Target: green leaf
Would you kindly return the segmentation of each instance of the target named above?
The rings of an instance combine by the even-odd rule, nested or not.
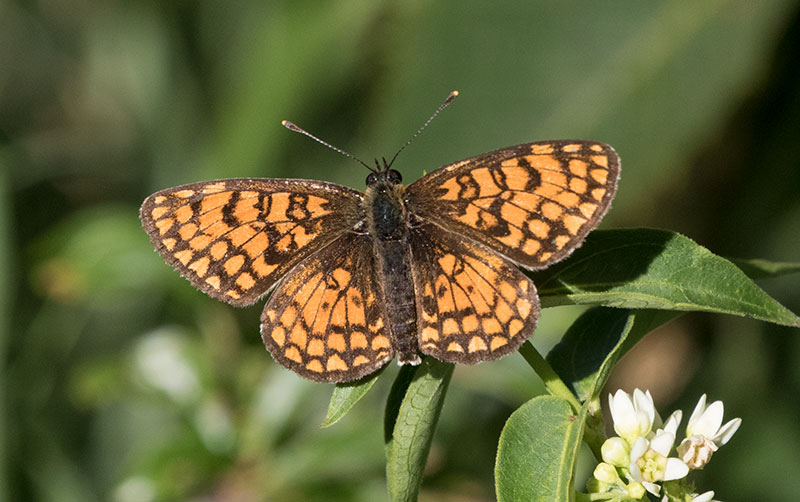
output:
[[[455,366],[426,356],[418,367],[404,367],[395,381],[388,401],[385,421],[387,437],[386,445],[388,490],[392,501],[416,501],[433,435],[445,397],[446,391]],[[398,399],[402,395],[402,402]]]
[[[324,428],[333,425],[346,415],[359,400],[366,395],[369,390],[373,387],[379,376],[383,371],[385,367],[354,382],[341,383],[336,385],[331,396],[327,413],[325,420],[319,426]]]
[[[590,234],[583,246],[569,259],[533,275],[544,307],[568,304],[592,304],[627,308],[714,312],[743,316],[790,326],[800,326],[800,319],[768,295],[731,262],[714,254],[684,236],[672,232],[652,229],[628,229],[622,230],[596,231]]]
[[[495,479],[498,502],[522,500],[548,502],[557,501],[573,500],[574,492],[572,479],[586,413],[586,406],[576,417],[567,401],[553,396],[539,396],[524,404],[511,415],[501,434],[495,468]]]
[[[596,398],[605,384],[616,362],[637,342],[646,334],[681,314],[674,312],[647,310],[632,310],[597,307],[586,311],[571,325],[561,340],[549,353],[545,359],[582,402]]]
[[[743,271],[749,277],[753,279],[768,278],[777,277],[793,273],[800,273],[800,263],[784,262],[776,262],[760,259],[735,259],[731,258],[730,261]]]

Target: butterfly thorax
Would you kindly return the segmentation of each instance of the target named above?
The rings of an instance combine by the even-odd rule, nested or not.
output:
[[[364,211],[367,216],[367,228],[373,244],[373,250],[376,263],[377,282],[382,286],[383,292],[385,314],[400,364],[419,364],[419,359],[416,328],[416,311],[413,280],[411,273],[411,250],[408,240],[408,215],[403,198],[405,188],[398,172],[393,169],[372,174],[367,178],[368,185],[364,202]]]

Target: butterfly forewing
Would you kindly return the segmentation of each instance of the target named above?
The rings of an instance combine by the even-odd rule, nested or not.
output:
[[[517,349],[534,331],[539,312],[538,298],[532,281],[515,266],[479,243],[463,239],[432,224],[424,224],[413,229],[411,233],[412,254],[415,262],[414,283],[416,292],[418,339],[420,351],[446,361],[462,363],[474,363],[498,358]]]
[[[597,142],[562,140],[524,144],[494,151],[443,167],[414,182],[406,190],[407,209],[416,216],[491,247],[518,264],[530,269],[542,268],[567,256],[581,244],[587,233],[595,227],[606,212],[616,191],[620,165],[618,156],[610,146]]]
[[[197,288],[213,297],[237,306],[252,305],[295,265],[356,225],[361,218],[360,209],[362,194],[342,186],[318,181],[287,179],[228,179],[186,185],[157,192],[146,199],[139,212],[143,225],[157,251]]]
[[[394,353],[386,326],[378,285],[375,281],[374,264],[370,238],[364,234],[348,233],[304,261],[287,275],[279,284],[268,301],[262,316],[262,338],[269,351],[279,363],[309,379],[330,382],[352,381],[375,371],[392,358]]]

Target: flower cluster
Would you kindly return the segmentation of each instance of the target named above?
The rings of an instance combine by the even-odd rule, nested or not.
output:
[[[689,419],[686,429],[686,436],[676,448],[677,456],[670,457],[683,414],[679,409],[663,421],[656,411],[650,393],[636,389],[632,396],[621,390],[609,396],[609,407],[617,437],[608,438],[601,447],[602,461],[596,468],[588,483],[588,491],[595,493],[613,493],[618,495],[620,500],[641,500],[649,493],[657,496],[663,493],[663,501],[711,502],[715,492],[709,491],[699,495],[694,493],[689,485],[677,480],[683,480],[691,470],[702,469],[717,449],[728,442],[741,424],[741,418],[736,418],[722,425],[724,409],[722,401],[717,401],[706,407],[706,395],[701,397]]]

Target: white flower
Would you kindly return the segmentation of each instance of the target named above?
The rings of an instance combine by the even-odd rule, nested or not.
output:
[[[699,400],[689,420],[686,431],[687,438],[682,441],[677,450],[682,460],[692,469],[702,469],[710,460],[714,452],[722,445],[726,444],[741,425],[741,418],[734,418],[721,427],[724,411],[724,407],[722,401],[716,401],[706,408],[706,397],[704,393]]]
[[[616,433],[631,445],[640,437],[647,436],[651,431],[656,415],[652,398],[648,390],[646,393],[638,389],[634,390],[633,397],[624,391],[620,389],[613,396],[609,394],[609,407],[613,420]]]
[[[724,412],[724,404],[720,401],[715,401],[706,408],[706,396],[704,393],[699,400],[689,420],[686,431],[687,438],[696,435],[701,435],[715,443],[718,447],[726,444],[738,429],[741,424],[741,418],[736,418],[732,419],[723,426],[721,426]]]
[[[630,462],[629,470],[633,479],[643,485],[647,491],[655,495],[659,495],[660,487],[656,482],[673,480],[685,477],[689,471],[688,466],[681,460],[677,458],[667,458],[675,439],[674,434],[662,430],[652,440],[648,440],[644,437],[639,437],[631,447]]]

